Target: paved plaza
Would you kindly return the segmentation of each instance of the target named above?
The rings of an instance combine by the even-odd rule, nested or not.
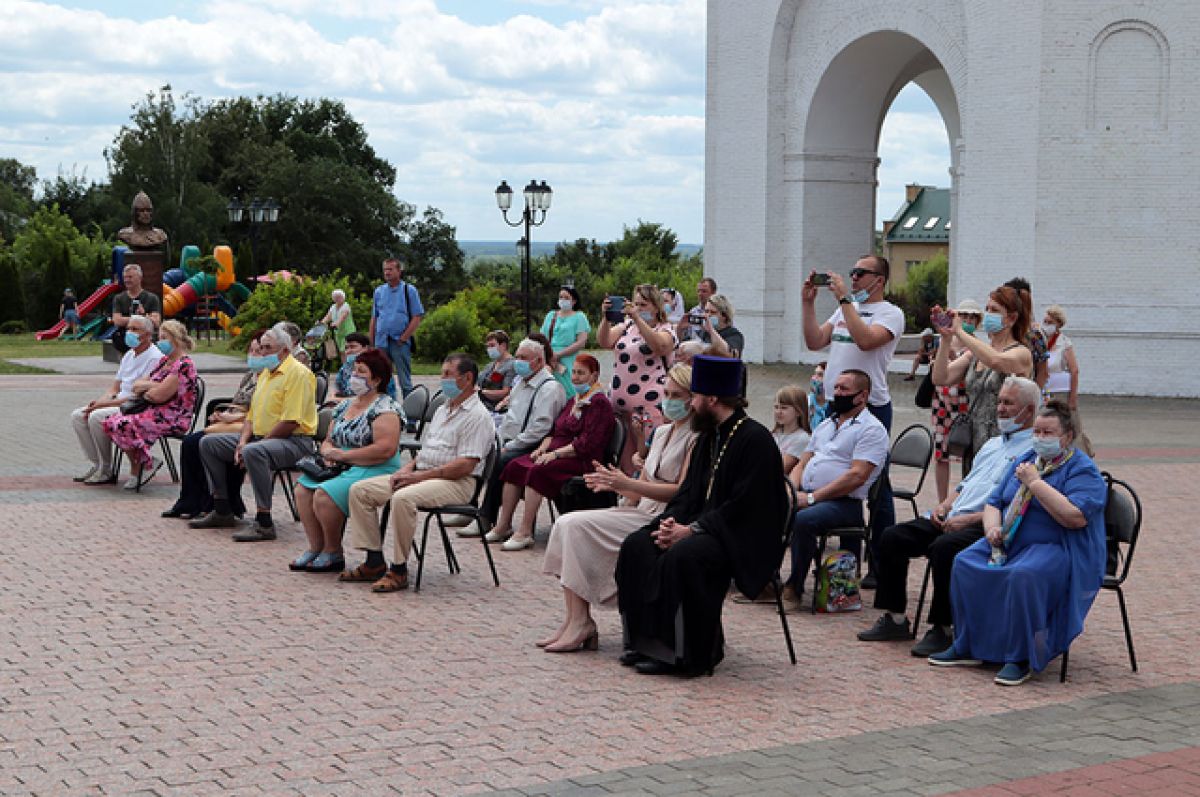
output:
[[[534,551],[495,553],[502,586],[492,586],[479,541],[455,540],[463,573],[450,576],[438,543],[432,543],[422,591],[380,596],[331,576],[291,573],[286,565],[305,545],[281,498],[275,509],[279,541],[236,545],[226,533],[189,530],[184,522],[159,518],[176,494],[164,471],[139,495],[70,481],[82,464],[67,416],[111,382],[103,375],[0,376],[5,458],[0,463],[0,532],[7,543],[0,578],[0,795],[185,794],[705,794],[1200,794],[1200,660],[1196,659],[1196,588],[1200,575],[1191,510],[1200,480],[1200,406],[1193,401],[1084,398],[1082,412],[1102,466],[1134,485],[1147,508],[1142,540],[1127,591],[1141,670],[1130,672],[1115,595],[1102,593],[1072,651],[1070,678],[1060,685],[1057,664],[1019,689],[994,686],[990,669],[943,671],[909,655],[907,644],[860,644],[853,635],[874,620],[874,611],[840,616],[789,615],[800,663],[789,664],[777,616],[768,606],[725,604],[726,657],[714,677],[689,680],[641,676],[619,666],[619,618],[599,611],[600,651],[562,655],[545,654],[532,643],[556,625],[562,606],[557,581],[540,573],[547,521]],[[775,387],[808,371],[755,367],[751,413],[766,420]],[[897,430],[928,416],[911,405],[912,385],[896,376]],[[238,374],[211,373],[209,396],[230,394]],[[933,506],[932,474],[920,503]],[[912,567],[913,601],[923,567]]]

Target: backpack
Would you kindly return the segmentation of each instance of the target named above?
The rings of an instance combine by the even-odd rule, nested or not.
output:
[[[826,556],[821,560],[818,571],[818,580],[816,592],[816,611],[822,613],[836,613],[862,610],[862,602],[857,573],[857,560],[853,552],[839,551]]]

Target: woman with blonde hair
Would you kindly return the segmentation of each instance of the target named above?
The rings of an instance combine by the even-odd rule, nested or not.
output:
[[[664,388],[663,413],[668,421],[654,431],[649,453],[637,479],[632,478],[618,469],[598,464],[595,471],[583,476],[590,490],[618,493],[622,499],[619,507],[573,512],[560,516],[553,528],[543,564],[543,572],[559,577],[567,613],[557,631],[537,644],[549,652],[566,652],[595,648],[598,636],[590,611],[592,605],[614,606],[617,594],[614,572],[621,544],[628,535],[652,521],[660,513],[684,479],[697,433],[691,426],[691,366],[675,365],[669,372]]]
[[[182,433],[190,429],[198,393],[198,377],[195,366],[188,354],[194,347],[194,342],[181,322],[172,319],[163,322],[159,332],[158,346],[165,356],[148,376],[134,381],[132,388],[135,398],[144,400],[145,407],[131,414],[117,413],[104,420],[106,435],[130,458],[131,474],[124,487],[129,490],[138,489],[152,478],[162,466],[162,461],[152,455],[152,446],[164,435]]]
[[[708,337],[709,344],[708,354],[730,358],[740,358],[745,346],[744,336],[732,323],[734,315],[734,306],[726,295],[718,293],[711,296],[706,303],[703,328]]]
[[[805,389],[796,385],[786,385],[776,392],[774,407],[774,426],[771,432],[782,455],[785,473],[790,473],[806,449],[809,442],[811,430],[808,418],[808,395]]]

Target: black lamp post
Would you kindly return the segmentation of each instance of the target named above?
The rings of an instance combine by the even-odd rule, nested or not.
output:
[[[531,258],[531,228],[544,224],[552,199],[552,190],[544,180],[539,184],[532,179],[523,191],[524,205],[520,220],[510,221],[507,214],[512,205],[513,191],[504,180],[495,190],[496,201],[506,223],[512,227],[523,226],[523,236],[518,245],[518,250],[521,257],[523,306],[527,335],[532,328],[530,303],[531,299],[530,280]]]
[[[248,205],[244,205],[236,195],[227,203],[227,216],[231,225],[238,225],[245,219],[249,222],[252,253],[257,271],[259,266],[259,243],[261,230],[264,225],[274,225],[278,220],[281,206],[273,197],[269,197],[264,200],[256,197],[252,199]]]

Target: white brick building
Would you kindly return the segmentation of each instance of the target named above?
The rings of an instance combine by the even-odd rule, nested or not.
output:
[[[952,156],[952,265],[950,299],[985,299],[988,291],[1014,275],[1031,280],[1037,318],[1049,303],[1060,303],[1070,316],[1067,332],[1078,348],[1084,392],[1200,396],[1200,261],[1194,239],[1200,226],[1200,3],[1195,0],[1014,0],[912,0],[900,5],[869,0],[708,0],[708,23],[705,244],[707,268],[734,301],[752,360],[797,362],[817,359],[803,348],[800,314],[801,273],[815,267],[847,271],[855,257],[872,249],[879,130],[892,99],[911,80],[930,94],[945,120]]]

